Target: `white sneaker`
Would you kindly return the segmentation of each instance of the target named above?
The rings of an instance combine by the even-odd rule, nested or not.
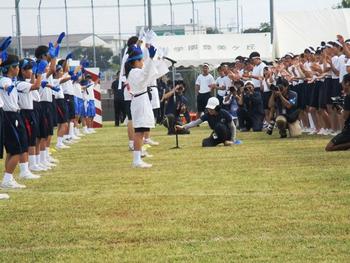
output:
[[[144,144],[148,144],[152,146],[158,146],[159,144],[159,142],[154,141],[150,138],[146,140],[144,140]]]
[[[91,133],[96,133],[96,132],[93,128],[89,128],[88,131]]]
[[[129,145],[128,147],[129,151],[134,151],[134,146],[133,145]]]
[[[83,134],[87,135],[85,134],[91,134],[91,132],[87,129],[83,129]]]
[[[79,137],[82,137],[86,135],[82,133],[80,133],[82,132],[78,129],[77,131],[76,129],[75,135]]]
[[[149,154],[146,150],[142,150],[141,153],[141,157],[153,157],[153,155]]]
[[[315,129],[311,129],[313,130],[309,130],[311,131],[307,134],[309,135],[313,135],[317,134],[317,131]]]
[[[61,149],[67,149],[71,147],[66,145],[62,143],[60,144],[56,144],[56,149],[60,150]]]
[[[0,200],[3,199],[9,199],[9,195],[7,194],[0,194]]]
[[[56,166],[56,164],[48,162],[49,161],[46,161],[42,163],[47,167],[51,169],[51,168]]]
[[[324,128],[321,128],[317,134],[318,135],[325,135],[326,131]]]
[[[332,136],[335,136],[339,134],[335,131],[333,131],[329,134]]]
[[[55,164],[59,163],[59,160],[54,158],[50,155],[49,154],[48,161],[51,163],[55,163],[53,164],[57,163]]]
[[[51,167],[49,167],[42,163],[40,163],[36,165],[43,169],[43,171],[46,171],[51,169]]]
[[[152,166],[152,164],[149,164],[145,162],[141,161],[140,163],[136,164],[134,162],[133,167],[134,168],[151,168]]]
[[[80,140],[81,138],[75,135],[72,135],[71,138],[73,140]]]
[[[23,179],[38,179],[42,176],[33,174],[29,171],[25,171],[27,172],[20,173],[19,177]]]
[[[34,166],[30,166],[29,169],[31,171],[38,172],[42,171],[46,171],[48,169],[45,169],[42,167],[38,165],[32,165]]]
[[[18,183],[14,180],[16,179],[13,179],[5,182],[3,181],[1,185],[2,188],[11,189],[22,189],[26,188],[26,186]]]

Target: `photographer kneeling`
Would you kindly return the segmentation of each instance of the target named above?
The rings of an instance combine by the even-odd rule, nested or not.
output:
[[[187,124],[183,126],[176,125],[176,130],[187,130],[191,128],[195,127],[206,121],[208,122],[209,126],[213,131],[211,135],[207,138],[203,139],[202,144],[203,147],[213,147],[218,145],[222,143],[226,146],[230,146],[234,144],[240,144],[240,141],[236,140],[236,127],[234,123],[230,114],[225,110],[221,109],[219,100],[215,97],[211,97],[208,101],[206,107],[207,111],[198,119]]]
[[[275,124],[279,130],[280,138],[287,138],[287,128],[289,131],[290,137],[296,137],[301,135],[301,128],[298,119],[299,111],[297,107],[297,93],[293,91],[289,90],[289,82],[283,78],[278,78],[276,85],[277,86],[271,85],[272,94],[269,100],[270,117],[271,121],[267,130],[267,134],[271,135]]]
[[[325,149],[327,151],[344,151],[350,149],[350,74],[346,74],[348,75],[345,75],[342,82],[343,90],[345,94],[344,103],[343,108],[341,105],[337,105],[337,110],[339,114],[341,114],[345,122],[344,123],[344,127],[341,133],[335,136],[328,144]]]
[[[172,135],[175,134],[175,125],[182,125],[181,114],[183,114],[187,122],[189,122],[190,118],[187,107],[188,100],[183,94],[185,88],[183,83],[181,79],[181,81],[177,81],[176,86],[172,89],[164,94],[162,100],[166,102],[165,111],[165,116],[163,121],[163,125],[168,129],[168,135]],[[178,134],[189,134],[188,130],[178,131]]]

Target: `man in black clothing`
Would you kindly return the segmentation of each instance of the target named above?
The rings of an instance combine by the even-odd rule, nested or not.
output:
[[[230,146],[237,143],[236,138],[236,127],[234,123],[231,115],[225,110],[221,109],[219,100],[215,97],[211,97],[208,101],[206,108],[207,111],[198,119],[187,124],[183,126],[178,125],[176,128],[178,130],[187,130],[191,128],[195,127],[204,122],[207,121],[209,126],[213,131],[211,135],[207,138],[203,139],[202,143],[202,147],[213,147],[218,145],[222,143],[226,146]]]
[[[345,95],[344,102],[344,107],[340,106],[340,105],[336,107],[339,114],[341,114],[344,120],[344,127],[341,133],[335,136],[328,144],[325,149],[327,151],[344,151],[350,149],[350,74],[346,74],[348,75],[345,75],[342,82],[343,90]]]
[[[162,101],[166,101],[165,112],[165,117],[163,122],[164,126],[168,128],[168,135],[172,135],[175,134],[175,124],[182,125],[181,114],[185,117],[187,122],[189,122],[190,118],[187,107],[188,100],[183,94],[185,88],[183,84],[179,83],[172,89],[164,94]],[[188,134],[190,131],[181,131],[177,134]]]
[[[122,89],[118,89],[119,77],[120,71],[118,71],[117,74],[116,78],[113,82],[111,86],[114,96],[114,108],[115,122],[115,126],[119,126],[121,121],[122,123],[125,118],[125,114],[124,97],[124,85],[122,85]]]
[[[272,130],[276,122],[281,138],[286,138],[288,129],[291,137],[295,137],[301,135],[301,130],[299,122],[297,122],[299,114],[298,104],[297,106],[298,97],[297,93],[289,89],[289,82],[283,78],[279,78],[277,81],[276,86],[271,86],[273,91],[268,104],[270,110],[271,122],[268,128],[268,132],[271,128],[271,133],[267,133],[272,135]],[[275,119],[275,112],[277,117]]]
[[[239,126],[242,131],[249,131],[251,128],[254,132],[258,132],[262,130],[263,126],[264,111],[263,108],[263,102],[260,91],[257,89],[255,90],[252,81],[247,81],[244,87],[244,92],[239,94],[236,98],[237,99],[238,107],[237,113],[239,122]]]

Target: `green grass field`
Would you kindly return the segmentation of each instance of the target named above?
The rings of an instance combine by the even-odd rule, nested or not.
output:
[[[320,262],[350,262],[350,152],[326,153],[324,147],[330,138],[317,136],[280,140],[276,132],[271,138],[263,133],[239,133],[238,138],[243,140],[244,144],[232,147],[200,148],[201,139],[210,133],[205,126],[192,130],[190,136],[180,136],[181,149],[169,150],[175,143],[175,137],[166,136],[165,128],[157,127],[152,136],[162,144],[149,150],[155,156],[149,160],[154,168],[147,170],[131,169],[132,154],[127,149],[126,127],[116,128],[109,123],[96,134],[87,136],[71,148],[54,154],[61,162],[52,172],[47,172],[37,181],[26,181],[27,189],[8,192],[12,198],[0,201],[0,262]]]

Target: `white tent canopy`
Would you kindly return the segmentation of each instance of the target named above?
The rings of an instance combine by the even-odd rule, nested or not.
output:
[[[274,48],[276,57],[280,57],[289,52],[292,52],[298,54],[303,52],[305,48],[311,46],[315,47],[319,46],[322,41],[336,40],[336,34],[342,34],[346,38],[350,38],[350,9],[329,9],[331,10],[326,10],[307,12],[298,12],[276,13],[275,26]]]
[[[214,66],[218,65],[222,62],[233,62],[238,55],[247,56],[254,51],[258,51],[263,59],[271,59],[272,55],[272,48],[270,44],[270,33],[258,33],[256,34],[219,34],[197,35],[165,36],[157,37],[155,45],[158,47],[167,47],[167,57],[177,61],[176,66],[197,66],[206,62]]]

